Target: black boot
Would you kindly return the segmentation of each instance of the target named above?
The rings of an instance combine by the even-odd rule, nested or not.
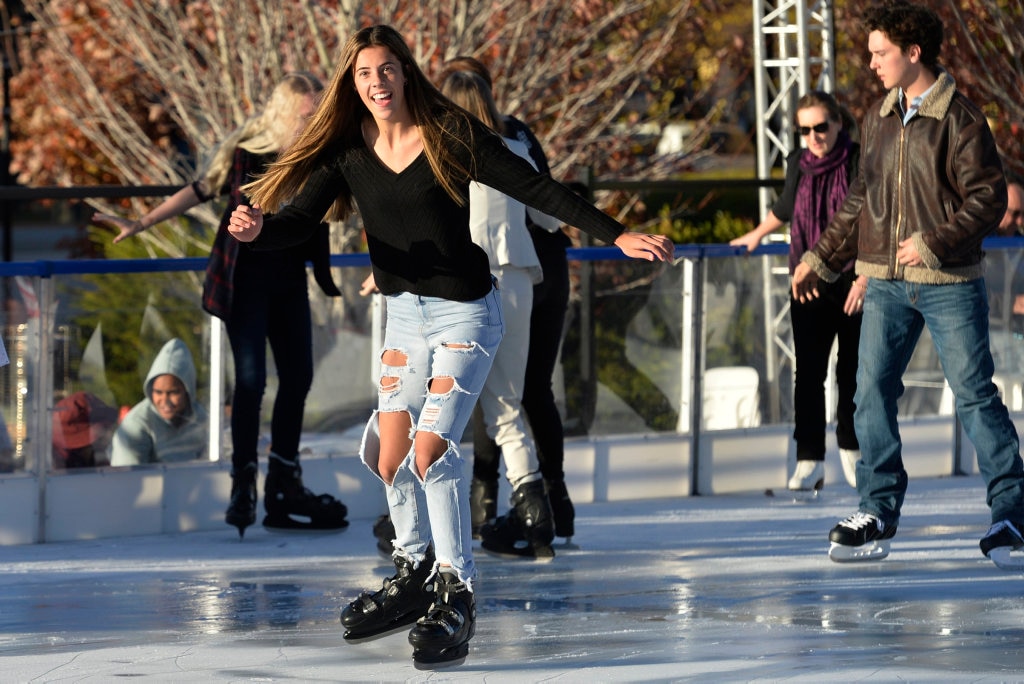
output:
[[[372,527],[372,531],[377,541],[376,545],[380,554],[389,559],[391,558],[394,550],[393,541],[397,535],[389,514],[384,514],[377,518]]]
[[[475,632],[475,596],[450,568],[440,570],[435,580],[435,597],[426,615],[418,619],[408,638],[414,648],[413,657],[416,666],[458,665],[468,655],[469,643]]]
[[[574,524],[575,510],[563,480],[547,481],[549,503],[550,501],[554,523],[555,535],[559,537],[570,538],[574,535]]]
[[[551,544],[555,536],[551,507],[542,479],[519,485],[512,494],[512,509],[507,514],[496,519],[493,524],[487,525],[481,530],[482,548],[498,555],[516,557],[525,557],[540,560],[550,560],[555,554]]]
[[[348,509],[342,502],[327,494],[315,495],[303,485],[297,456],[291,461],[271,452],[265,486],[265,508],[267,514],[262,524],[268,528],[330,530],[346,528],[349,524],[346,518]]]
[[[237,527],[240,538],[244,537],[245,528],[255,523],[257,498],[256,485],[257,467],[255,463],[245,465],[239,472],[232,471],[232,484],[230,502],[225,514],[225,520],[227,524]]]
[[[472,533],[474,539],[480,539],[483,526],[494,521],[497,514],[497,505],[498,483],[485,481],[474,477],[471,482],[470,498]]]
[[[358,640],[381,635],[411,624],[426,614],[433,597],[433,585],[424,585],[433,567],[433,555],[430,551],[415,569],[409,560],[401,556],[394,558],[396,574],[384,580],[382,588],[375,593],[364,592],[342,610],[340,619],[346,630],[343,637],[347,640]]]

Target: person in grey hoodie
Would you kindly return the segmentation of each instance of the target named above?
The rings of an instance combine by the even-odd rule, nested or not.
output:
[[[176,462],[206,458],[208,453],[208,416],[205,408],[195,400],[196,390],[196,369],[191,353],[183,341],[174,337],[161,348],[148,373],[143,386],[145,399],[134,406],[125,416],[114,435],[112,447],[111,465],[118,466],[160,462]]]

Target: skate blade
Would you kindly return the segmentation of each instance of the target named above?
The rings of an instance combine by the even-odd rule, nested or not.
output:
[[[279,518],[271,518],[268,516],[264,518],[262,525],[266,530],[277,532],[339,532],[347,529],[349,525],[349,521],[345,520],[329,525],[315,524],[308,518],[294,518],[290,516]]]
[[[225,522],[230,526],[237,528],[240,540],[244,538],[245,530],[256,522],[255,517],[254,519],[241,521],[237,519],[226,519]]]
[[[555,552],[553,546],[548,546],[538,549],[534,549],[530,547],[519,548],[519,547],[507,550],[492,549],[482,546],[482,550],[488,555],[498,558],[539,562],[544,563],[552,561],[555,557]]]
[[[362,633],[353,635],[350,631],[346,631],[343,635],[343,639],[348,643],[353,644],[360,644],[372,642],[392,636],[401,632],[408,632],[410,628],[416,621],[419,617],[414,617],[408,621],[394,624],[384,628],[379,632]]]
[[[467,642],[458,646],[438,651],[414,649],[413,654],[414,667],[418,670],[433,670],[459,666],[464,663],[469,651],[469,643]]]
[[[565,540],[558,543],[553,543],[552,548],[559,550],[573,551],[574,550],[580,550],[580,545],[572,541],[572,537],[567,537],[563,539]]]
[[[793,503],[813,503],[820,500],[820,488],[809,490],[794,490],[786,489],[787,493],[792,499]]]
[[[1013,549],[1009,546],[992,548],[988,554],[988,558],[1000,569],[1010,571],[1024,571],[1024,555],[1018,554],[1012,554]]]
[[[830,560],[839,563],[870,561],[881,560],[888,556],[890,548],[889,540],[879,540],[858,547],[847,546],[832,542],[828,553]]]

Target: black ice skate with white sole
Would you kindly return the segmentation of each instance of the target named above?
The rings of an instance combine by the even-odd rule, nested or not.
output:
[[[265,484],[265,503],[266,515],[262,524],[269,529],[298,530],[341,530],[348,527],[347,508],[342,502],[327,494],[316,495],[303,485],[300,468],[295,461],[288,461],[272,453],[270,465]]]
[[[412,562],[401,556],[394,558],[396,574],[384,580],[382,588],[373,593],[364,592],[341,611],[340,621],[346,630],[343,636],[349,642],[363,641],[388,635],[413,623],[426,614],[434,598],[433,584],[427,582],[433,567],[434,557],[431,552],[414,568]]]
[[[980,542],[981,551],[987,557],[1000,569],[1017,571],[1024,570],[1024,554],[1018,554],[1012,553],[1024,549],[1024,539],[1018,527],[1011,522],[1004,520],[993,524]]]
[[[474,636],[476,612],[474,595],[467,585],[450,569],[440,569],[434,581],[435,597],[425,616],[418,619],[408,638],[414,649],[413,653],[414,665],[419,669],[431,669],[462,664],[469,652],[469,641]]]
[[[873,514],[859,511],[836,525],[831,531],[829,537],[831,544],[828,557],[833,561],[842,563],[880,560],[888,556],[890,548],[889,540],[895,536],[897,524],[887,525]]]
[[[481,531],[481,547],[491,554],[503,557],[550,561],[556,554],[551,544],[555,535],[550,503],[543,479],[519,485],[512,494],[512,508],[506,515],[500,516],[492,523],[484,525]]]

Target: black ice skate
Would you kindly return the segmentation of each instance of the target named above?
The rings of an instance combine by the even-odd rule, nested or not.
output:
[[[468,654],[470,640],[475,632],[475,597],[465,583],[459,580],[456,574],[449,569],[442,569],[435,579],[435,597],[426,615],[418,619],[408,638],[414,649],[413,656],[415,666],[419,669],[430,669],[440,666],[452,666],[461,664]]]
[[[396,574],[384,580],[382,588],[375,593],[364,592],[342,610],[340,620],[346,630],[343,636],[347,641],[357,641],[385,635],[411,624],[426,614],[434,597],[433,584],[425,585],[435,561],[430,551],[415,569],[409,560],[401,556],[394,558]]]
[[[472,535],[474,539],[481,539],[481,530],[485,525],[493,522],[497,514],[497,504],[498,482],[486,482],[474,477],[471,482],[470,495],[470,500]]]
[[[849,562],[881,560],[889,554],[889,540],[893,538],[897,529],[897,525],[886,525],[873,514],[859,511],[839,523],[831,530],[829,538],[832,543],[829,552],[829,558],[836,562]]]
[[[980,547],[983,554],[995,563],[998,568],[1009,570],[1024,570],[1024,556],[1011,554],[1024,548],[1024,539],[1018,527],[1009,521],[1005,520],[993,524],[980,542]]]
[[[275,529],[308,530],[339,530],[348,527],[347,508],[342,502],[327,494],[316,495],[303,485],[300,468],[297,461],[290,461],[272,453],[265,485],[265,501],[266,515],[263,522],[264,527]]]
[[[377,518],[372,527],[372,531],[377,541],[376,544],[379,553],[386,558],[391,560],[394,550],[393,541],[396,536],[395,528],[388,514],[384,514]]]
[[[481,545],[484,550],[500,556],[532,559],[546,561],[554,559],[555,553],[551,545],[555,535],[551,509],[543,480],[537,480],[518,486],[512,496],[512,508],[506,515],[498,517],[493,524],[485,525],[481,531]]]
[[[548,497],[552,511],[555,534],[558,537],[570,539],[574,534],[574,524],[575,510],[563,480],[551,480],[547,482],[548,492]]]
[[[232,472],[232,484],[230,502],[225,514],[225,520],[227,524],[237,527],[240,538],[243,538],[246,527],[254,524],[256,520],[256,504],[257,500],[256,483],[256,475],[257,469],[255,464],[247,464],[240,473]]]

